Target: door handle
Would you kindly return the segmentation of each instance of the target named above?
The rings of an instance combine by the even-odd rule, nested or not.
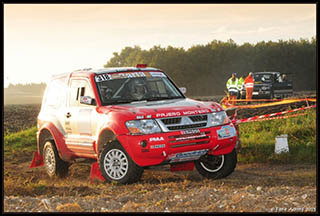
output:
[[[66,115],[67,118],[71,117],[71,115],[69,111]]]

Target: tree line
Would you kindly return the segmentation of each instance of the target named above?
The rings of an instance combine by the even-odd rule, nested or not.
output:
[[[44,90],[46,86],[46,83],[42,83],[44,82],[40,83],[31,83],[23,84],[17,83],[19,84],[14,84],[10,83],[7,88],[4,89],[7,91],[20,91],[26,93],[31,93],[36,95],[41,94]]]
[[[245,78],[249,72],[272,71],[277,71],[283,73],[289,73],[293,83],[294,91],[312,90],[316,90],[316,38],[312,37],[310,40],[306,39],[294,40],[280,40],[276,42],[270,41],[266,42],[262,41],[255,44],[247,43],[238,46],[231,38],[225,42],[214,40],[205,45],[195,45],[188,49],[180,48],[169,46],[165,48],[158,45],[153,47],[148,50],[141,49],[141,46],[127,47],[123,48],[120,53],[114,52],[112,58],[103,67],[115,67],[134,66],[137,64],[146,64],[151,67],[159,68],[166,72],[174,81],[179,87],[183,86],[187,88],[187,95],[194,96],[221,95],[226,89],[226,83],[233,72],[237,72],[237,77],[243,76]]]

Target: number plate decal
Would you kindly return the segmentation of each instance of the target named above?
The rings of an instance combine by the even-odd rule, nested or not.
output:
[[[219,129],[218,131],[217,129],[218,139],[223,139],[231,137],[236,136],[236,132],[235,128],[228,125],[226,126],[221,127],[220,131]]]

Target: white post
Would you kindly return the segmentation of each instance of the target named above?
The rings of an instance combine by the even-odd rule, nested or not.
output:
[[[289,152],[288,140],[287,139],[288,135],[287,134],[283,134],[281,135],[276,137],[275,149],[275,153],[278,154],[282,153],[283,152]]]

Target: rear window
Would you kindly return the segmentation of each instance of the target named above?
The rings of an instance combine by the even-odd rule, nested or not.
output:
[[[59,107],[64,104],[65,104],[66,94],[66,90],[67,92],[65,81],[66,83],[66,79],[61,78],[61,79],[52,80],[48,85],[46,89],[46,92],[44,98],[43,104],[46,106],[50,106],[55,108]]]

